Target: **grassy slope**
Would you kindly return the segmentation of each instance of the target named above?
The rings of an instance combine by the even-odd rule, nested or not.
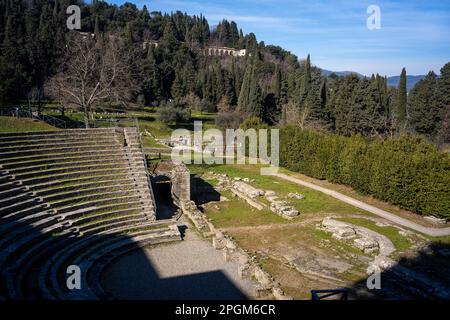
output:
[[[0,132],[14,132],[37,131],[45,131],[58,130],[58,129],[44,122],[23,118],[8,117],[0,116]]]

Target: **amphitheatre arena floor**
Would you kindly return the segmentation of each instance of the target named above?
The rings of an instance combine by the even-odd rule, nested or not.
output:
[[[183,241],[170,244],[166,244],[135,251],[119,258],[108,268],[103,277],[103,287],[113,298],[126,299],[154,299],[158,300],[177,299],[195,300],[200,299],[226,299],[237,300],[251,298],[251,294],[254,283],[249,280],[243,280],[238,277],[238,264],[232,261],[225,262],[220,251],[214,249],[208,241],[201,238],[186,221],[182,221],[187,225]]]

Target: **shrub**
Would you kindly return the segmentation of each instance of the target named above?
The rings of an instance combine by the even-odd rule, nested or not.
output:
[[[244,121],[248,116],[248,114],[237,111],[233,111],[235,112],[227,112],[219,113],[215,118],[215,122],[216,126],[223,130],[230,129],[238,129],[239,127]]]
[[[178,101],[176,101],[171,103],[162,105],[159,111],[159,120],[167,124],[174,123],[189,122],[191,115],[190,109],[186,105]]]
[[[381,200],[395,204],[405,209],[426,215],[433,215],[441,217],[450,217],[450,155],[441,152],[434,146],[422,139],[414,136],[406,136],[369,142],[360,136],[345,137],[337,135],[320,133],[306,130],[291,126],[281,128],[280,135],[280,161],[281,165],[291,170],[303,173],[310,176],[348,185],[365,194],[372,195]]]

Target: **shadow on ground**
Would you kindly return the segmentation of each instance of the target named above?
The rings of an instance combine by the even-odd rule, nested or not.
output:
[[[396,264],[380,273],[380,281],[381,289],[368,290],[366,279],[356,282],[349,288],[350,296],[357,299],[388,299],[393,300],[416,299],[450,299],[450,245],[445,244],[438,242],[433,242],[425,248],[419,251],[413,257],[403,257]]]
[[[193,195],[193,199],[196,204],[199,205],[205,204],[211,202],[216,202],[220,201],[220,192],[216,191],[213,185],[194,174],[191,174],[191,183],[192,187],[190,188],[195,188],[195,192]]]
[[[0,300],[37,300],[54,298],[63,299],[92,299],[91,291],[103,299],[131,299],[137,296],[144,299],[184,299],[188,300],[199,299],[247,299],[246,295],[221,271],[206,272],[164,279],[160,278],[151,262],[145,254],[145,247],[154,244],[145,237],[151,230],[141,230],[138,225],[130,225],[125,232],[120,233],[83,235],[71,233],[61,233],[62,229],[51,219],[37,217],[20,213],[9,208],[10,202],[4,192],[9,192],[8,185],[2,178],[0,182],[0,240]],[[126,255],[132,252],[136,258],[115,276],[121,280],[116,288],[114,297],[103,290],[101,283],[102,275],[111,262],[120,255]],[[67,274],[67,267],[74,264],[80,266],[83,283],[81,289],[69,290],[66,285],[66,281],[70,274]],[[59,264],[58,272],[52,272],[50,268]],[[93,263],[90,268],[85,267],[88,263]]]

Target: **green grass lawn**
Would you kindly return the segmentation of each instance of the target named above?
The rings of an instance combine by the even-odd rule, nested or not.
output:
[[[139,124],[141,131],[146,130],[152,133],[157,138],[169,138],[173,130],[179,128],[184,128],[193,131],[193,127],[194,121],[202,121],[204,131],[205,129],[215,128],[215,113],[205,113],[193,111],[191,115],[191,119],[187,123],[171,124],[166,124],[158,120],[158,108],[154,107],[148,107],[141,111],[130,111],[121,114],[115,113],[110,113],[96,114],[96,119],[108,119],[113,118],[117,119],[124,118],[138,118]],[[64,116],[69,119],[82,122],[83,120],[83,113],[81,112],[71,110],[67,110]],[[52,106],[44,107],[44,113],[52,116],[59,117],[61,116],[60,111]],[[106,121],[97,121],[97,125],[101,127],[110,126],[110,123]],[[129,125],[134,125],[134,122],[121,121],[120,126]],[[148,140],[147,142],[149,147],[154,147],[157,145],[153,145]]]
[[[300,213],[300,217],[306,215],[320,213],[351,214],[367,214],[362,210],[340,201],[322,193],[272,176],[264,176],[260,175],[260,166],[256,165],[187,165],[192,173],[200,174],[211,171],[222,174],[224,173],[233,178],[236,177],[255,179],[250,185],[266,190],[274,190],[280,198],[286,198]],[[301,200],[287,199],[287,195],[291,192],[296,192],[304,195],[305,199]]]
[[[168,147],[164,145],[159,143],[153,138],[149,136],[143,135],[142,137],[142,141],[144,148],[166,148]],[[169,149],[168,149],[169,151],[171,150]]]
[[[221,228],[248,226],[254,226],[270,224],[275,224],[273,223],[282,224],[289,222],[268,210],[262,210],[260,211],[254,208],[239,198],[233,197],[231,191],[226,191],[221,194],[231,201],[222,202],[218,205],[219,211],[213,206],[208,206],[205,210],[205,214],[210,218],[211,218],[215,226]]]
[[[44,122],[39,121],[26,118],[20,118],[0,116],[0,132],[15,132],[38,131],[46,131],[59,130],[59,129],[48,124]]]

